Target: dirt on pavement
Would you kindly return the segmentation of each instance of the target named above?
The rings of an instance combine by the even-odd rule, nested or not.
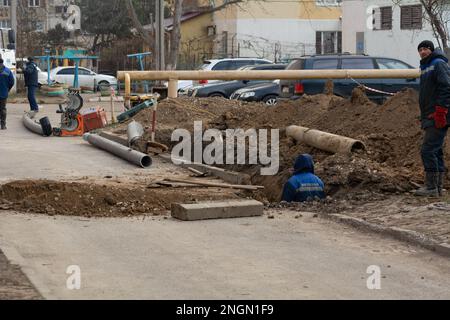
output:
[[[88,217],[105,217],[152,216],[167,215],[172,203],[191,203],[199,201],[233,199],[245,194],[235,190],[215,188],[177,188],[160,186],[151,182],[146,184],[138,183],[126,185],[122,184],[112,184],[100,181],[70,182],[39,180],[28,180],[24,181],[16,181],[0,186],[0,209],[51,215],[81,216]]]
[[[19,266],[13,265],[9,262],[1,250],[0,251],[0,300],[38,300],[42,299],[41,295],[39,294],[29,280],[24,274],[21,270]]]
[[[280,168],[279,175],[272,177],[262,177],[258,174],[260,168],[253,166],[228,166],[229,169],[252,174],[254,184],[263,184],[266,188],[263,196],[272,202],[280,200],[282,187],[290,175],[289,171],[296,157],[302,153],[310,153],[315,157],[318,175],[322,177],[327,186],[327,193],[335,197],[346,197],[350,192],[389,193],[408,192],[415,188],[422,180],[420,149],[422,134],[418,120],[419,112],[417,91],[407,89],[399,93],[380,106],[371,102],[362,90],[357,88],[349,100],[328,94],[305,96],[296,101],[281,102],[275,107],[269,107],[259,103],[249,103],[218,98],[181,98],[177,100],[165,100],[158,105],[158,126],[157,141],[172,146],[171,136],[174,129],[181,128],[193,131],[194,121],[203,120],[204,129],[214,128],[222,130],[231,129],[280,129]],[[345,155],[334,155],[297,142],[285,135],[285,128],[291,125],[299,125],[361,140],[365,143],[368,151]],[[134,118],[149,128],[151,122],[151,111],[143,111]],[[126,124],[115,129],[116,133],[126,133]],[[450,155],[450,149],[446,146],[446,156]]]

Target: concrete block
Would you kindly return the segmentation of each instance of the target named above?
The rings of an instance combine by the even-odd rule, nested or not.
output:
[[[262,216],[263,214],[264,207],[263,203],[253,200],[228,200],[230,201],[212,202],[206,202],[191,204],[172,204],[172,217],[185,221],[190,221],[214,219],[221,219],[234,218],[247,217]]]

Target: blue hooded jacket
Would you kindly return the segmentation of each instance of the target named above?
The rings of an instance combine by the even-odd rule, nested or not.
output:
[[[4,65],[0,65],[0,99],[7,99],[9,95],[9,92],[13,87],[15,83],[15,79],[13,74],[12,71],[5,66]]]
[[[424,129],[435,126],[434,120],[429,118],[435,111],[435,106],[440,106],[446,108],[450,108],[450,71],[447,58],[441,50],[437,49],[429,56],[421,61],[421,75],[420,96],[419,101],[420,105],[422,128]],[[446,122],[450,123],[450,111]]]
[[[294,166],[295,173],[286,184],[284,188],[282,200],[288,202],[304,202],[314,198],[324,199],[326,196],[324,190],[324,182],[314,174],[314,163],[311,155],[306,154],[298,157]]]

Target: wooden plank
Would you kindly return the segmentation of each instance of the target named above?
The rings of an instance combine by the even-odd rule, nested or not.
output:
[[[164,180],[170,182],[184,183],[204,186],[215,187],[224,188],[239,189],[256,191],[257,190],[264,189],[264,187],[263,186],[241,185],[235,185],[219,183],[202,181],[199,181],[191,179],[182,179],[168,178]]]

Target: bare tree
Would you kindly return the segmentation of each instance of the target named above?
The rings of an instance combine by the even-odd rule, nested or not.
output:
[[[420,1],[424,8],[426,15],[426,19],[431,25],[436,38],[442,49],[448,54],[449,49],[448,42],[449,38],[449,34],[447,26],[449,19],[450,2],[442,0],[420,0]]]
[[[175,70],[177,66],[178,62],[178,55],[180,46],[181,38],[181,24],[182,10],[183,0],[175,0],[174,6],[173,21],[173,29],[171,35],[170,41],[169,56],[169,62],[167,65],[167,70]]]
[[[424,9],[423,15],[423,19],[429,23],[433,31],[436,40],[441,48],[447,53],[449,53],[449,46],[448,42],[450,38],[449,35],[449,31],[447,25],[450,21],[450,0],[418,0]],[[393,0],[394,4],[399,6],[405,2],[402,0]]]
[[[183,0],[174,0],[170,2],[172,6],[171,10],[174,20],[172,30],[170,34],[170,45],[167,64],[167,69],[172,70],[177,68],[178,56],[180,46],[181,34],[181,21]],[[129,16],[135,29],[143,40],[150,48],[154,48],[155,40],[155,33],[144,28],[138,17],[132,0],[125,0]],[[211,5],[209,9],[204,12],[213,12],[221,10],[230,5],[238,5],[246,2],[249,0],[230,0],[222,2],[219,6],[215,4],[215,1],[211,1]]]

